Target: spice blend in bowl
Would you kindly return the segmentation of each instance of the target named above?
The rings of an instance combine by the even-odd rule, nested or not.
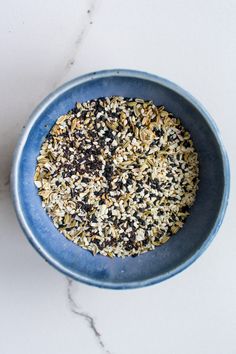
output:
[[[196,196],[198,180],[198,157],[189,134],[177,119],[162,106],[157,108],[152,101],[112,96],[75,104],[75,108],[59,118],[51,130],[41,148],[35,175],[35,182],[42,200],[42,205],[58,229],[65,237],[84,248],[106,256],[135,256],[150,250],[164,243],[182,227]]]

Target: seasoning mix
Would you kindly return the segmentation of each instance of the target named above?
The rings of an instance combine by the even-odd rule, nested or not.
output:
[[[95,254],[99,253],[105,256],[135,256],[153,249],[168,241],[183,225],[196,196],[199,169],[198,156],[188,131],[185,130],[180,121],[162,106],[156,106],[152,102],[137,98],[126,98],[115,96],[95,99],[82,103],[78,102],[72,110],[58,119],[43,143],[38,157],[34,181],[42,201],[42,205],[58,230],[68,239]]]

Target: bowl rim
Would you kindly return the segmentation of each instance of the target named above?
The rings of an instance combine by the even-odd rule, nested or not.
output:
[[[25,127],[22,132],[15,149],[11,170],[10,185],[12,199],[17,217],[21,227],[30,243],[47,262],[65,275],[83,283],[103,288],[114,289],[132,289],[149,286],[163,281],[181,272],[188,267],[199,258],[202,253],[206,250],[216,235],[222,223],[228,203],[230,187],[230,170],[228,157],[218,129],[215,123],[210,115],[200,102],[196,99],[187,91],[176,84],[162,77],[142,71],[127,69],[109,69],[90,73],[77,77],[65,83],[49,94],[34,110],[31,114]],[[114,76],[119,77],[125,76],[126,77],[144,79],[157,83],[174,91],[190,102],[202,115],[210,127],[217,141],[220,151],[223,163],[224,183],[224,190],[220,208],[217,217],[209,235],[199,248],[183,262],[169,271],[160,275],[140,281],[124,282],[115,283],[98,280],[83,276],[78,273],[72,271],[52,257],[39,243],[31,230],[24,217],[24,212],[21,208],[18,190],[18,178],[19,168],[24,146],[27,140],[29,134],[34,124],[45,109],[50,104],[58,97],[70,89],[76,86],[92,80]]]

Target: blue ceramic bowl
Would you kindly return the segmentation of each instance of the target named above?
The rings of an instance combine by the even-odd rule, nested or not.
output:
[[[17,215],[24,232],[31,243],[46,261],[65,274],[79,281],[100,287],[118,289],[136,288],[160,282],[180,272],[198,258],[211,242],[221,225],[225,212],[228,200],[230,179],[228,159],[216,126],[212,119],[203,107],[188,93],[176,85],[162,78],[142,72],[127,70],[107,70],[82,76],[73,80],[59,88],[47,97],[33,112],[27,125],[23,132],[16,150],[12,171],[11,182],[13,199]],[[41,206],[41,201],[37,193],[33,180],[37,157],[42,143],[58,117],[73,107],[76,101],[84,101],[103,96],[119,95],[129,97],[139,97],[153,100],[156,105],[163,105],[176,116],[181,118],[185,127],[190,131],[196,148],[199,154],[200,166],[200,183],[196,201],[182,230],[168,242],[152,251],[134,258],[110,258],[99,255],[94,256],[89,252],[72,243],[59,233]]]

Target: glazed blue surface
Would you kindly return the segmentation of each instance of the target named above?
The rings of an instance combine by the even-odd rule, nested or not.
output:
[[[11,178],[11,184],[13,199],[18,218],[25,233],[31,243],[47,261],[61,271],[77,280],[97,286],[118,289],[132,288],[150,285],[166,279],[181,271],[197,259],[209,244],[215,235],[223,219],[229,195],[229,171],[228,160],[216,127],[209,115],[205,110],[192,96],[176,85],[162,78],[142,72],[127,70],[109,70],[90,74],[80,77],[62,86],[44,100],[32,114],[16,149]],[[152,251],[134,258],[128,257],[124,259],[118,258],[111,259],[100,255],[94,256],[89,252],[72,243],[59,233],[41,206],[41,202],[33,181],[37,158],[41,144],[58,117],[72,108],[77,101],[85,101],[96,97],[118,95],[129,97],[139,97],[153,100],[156,105],[163,105],[176,116],[181,118],[184,125],[190,132],[199,155],[200,165],[200,183],[196,201],[184,226],[170,241]]]

